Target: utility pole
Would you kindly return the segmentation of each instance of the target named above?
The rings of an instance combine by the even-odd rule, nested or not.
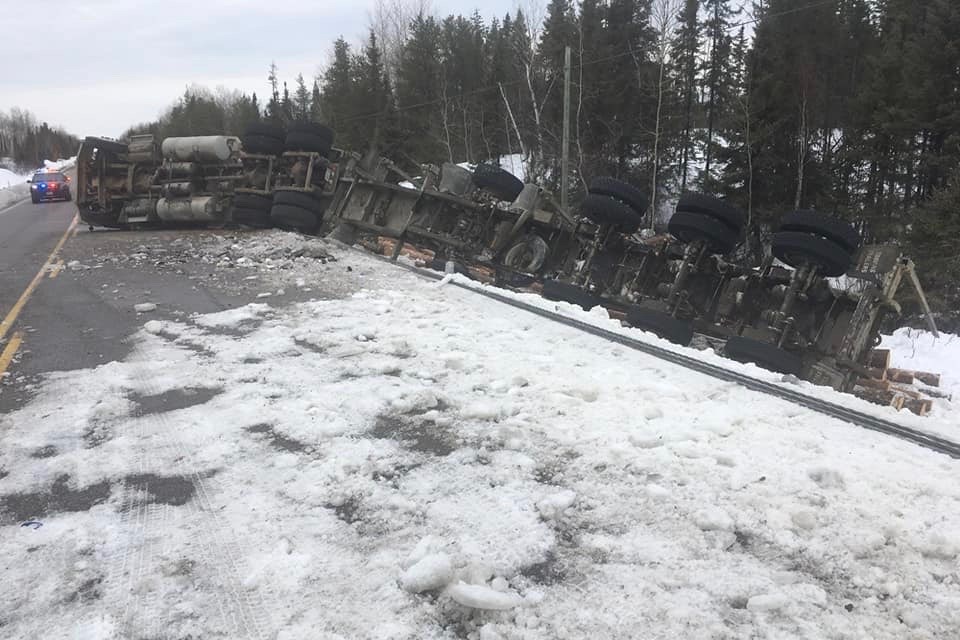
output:
[[[564,94],[563,115],[561,173],[561,207],[565,212],[568,207],[569,173],[570,112],[571,59],[571,47],[565,46],[564,69]]]

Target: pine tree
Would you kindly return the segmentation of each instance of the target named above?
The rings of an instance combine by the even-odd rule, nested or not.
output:
[[[917,210],[912,229],[908,237],[910,247],[933,308],[949,314],[947,329],[955,331],[960,327],[960,252],[960,168],[955,168],[947,183]]]
[[[288,124],[294,120],[294,105],[288,89],[287,83],[284,80],[283,85],[283,93],[280,105],[281,109],[281,117],[284,124]]]
[[[676,93],[680,96],[682,119],[682,132],[679,139],[679,173],[681,181],[681,191],[686,191],[690,170],[691,155],[695,154],[694,137],[695,116],[697,107],[698,81],[698,54],[700,47],[700,37],[701,27],[698,15],[700,6],[699,0],[685,0],[671,56],[675,67],[674,74],[677,79]]]
[[[438,102],[441,96],[441,80],[442,68],[436,52],[440,49],[440,29],[433,17],[418,15],[410,26],[410,36],[402,51],[396,81],[397,107],[400,111],[399,126],[406,154],[420,162],[436,162],[446,158],[440,138],[439,111]]]
[[[711,164],[714,158],[714,135],[717,127],[722,126],[723,119],[728,116],[732,91],[730,80],[731,66],[732,39],[729,31],[732,17],[737,13],[730,5],[730,0],[703,0],[703,6],[706,16],[703,26],[704,33],[710,47],[709,54],[703,68],[705,82],[707,89],[706,112],[705,165],[701,181],[705,190],[709,191],[717,188],[713,179]]]
[[[382,59],[375,32],[371,28],[362,57],[359,61],[357,75],[357,95],[359,104],[364,105],[364,110],[358,116],[358,123],[367,133],[361,149],[380,149],[387,136],[387,122],[393,105]]]
[[[318,79],[315,78],[313,84],[309,108],[309,114],[311,121],[320,122],[323,120],[322,99]]]
[[[309,119],[310,113],[310,94],[305,83],[302,73],[297,75],[295,92],[293,98],[292,110],[294,119],[304,121]]]
[[[272,124],[279,125],[283,123],[283,117],[280,103],[279,88],[279,80],[277,75],[278,69],[275,62],[271,62],[268,75],[268,79],[271,89],[270,97],[266,109],[266,120]]]
[[[543,103],[542,114],[542,126],[547,135],[545,141],[546,147],[542,151],[545,161],[545,169],[548,175],[559,177],[563,109],[563,92],[565,51],[568,46],[572,49],[577,45],[577,28],[571,5],[569,0],[550,0],[537,51],[536,66],[537,74],[541,79],[538,88]]]
[[[351,148],[356,141],[353,133],[354,123],[349,120],[354,104],[353,62],[350,45],[340,36],[334,43],[333,63],[324,71],[321,87],[321,101],[322,111],[326,117],[328,125],[334,129],[341,144],[346,148]]]

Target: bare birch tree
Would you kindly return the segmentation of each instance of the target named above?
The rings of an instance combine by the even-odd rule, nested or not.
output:
[[[650,193],[650,208],[649,225],[653,229],[657,214],[657,205],[658,183],[660,167],[660,153],[663,116],[663,106],[665,90],[668,80],[666,71],[669,61],[669,53],[671,45],[671,36],[676,29],[677,19],[681,5],[679,0],[655,0],[651,10],[651,25],[657,34],[653,52],[658,66],[657,97],[656,113],[654,122],[652,162]]]

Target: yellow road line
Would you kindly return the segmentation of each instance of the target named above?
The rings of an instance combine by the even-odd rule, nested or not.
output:
[[[16,331],[12,336],[0,356],[0,379],[5,374],[14,357],[23,341],[22,332]]]
[[[46,261],[11,309],[0,323],[0,340],[2,340],[10,329],[26,303],[40,282],[54,260],[70,234],[77,226],[79,218],[75,215],[70,225],[49,255]]]
[[[58,259],[56,263],[51,267],[49,275],[50,279],[55,279],[64,268],[64,263],[62,259]]]

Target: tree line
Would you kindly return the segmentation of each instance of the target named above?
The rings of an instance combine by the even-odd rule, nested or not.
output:
[[[259,117],[280,123],[306,118],[326,122],[336,130],[338,146],[362,151],[373,147],[413,170],[421,162],[478,161],[521,153],[529,180],[559,185],[565,48],[572,48],[571,185],[581,194],[592,177],[610,174],[645,188],[662,220],[680,191],[692,188],[725,197],[745,209],[754,228],[769,232],[784,211],[803,208],[833,214],[857,224],[868,241],[895,241],[911,249],[939,298],[957,309],[960,241],[960,4],[953,0],[762,0],[552,0],[487,21],[478,14],[438,17],[402,0],[379,0],[366,41],[355,47],[342,37],[334,41],[332,60],[317,77],[306,80],[299,74],[289,88],[271,64],[265,103],[240,94],[217,95],[193,88],[151,129],[169,135],[223,131],[240,134],[245,124]]]
[[[42,162],[47,159],[54,160],[74,156],[79,145],[79,139],[58,127],[51,127],[45,122],[39,122],[30,111],[14,107],[7,112],[0,111],[0,160],[16,169],[40,167]]]

